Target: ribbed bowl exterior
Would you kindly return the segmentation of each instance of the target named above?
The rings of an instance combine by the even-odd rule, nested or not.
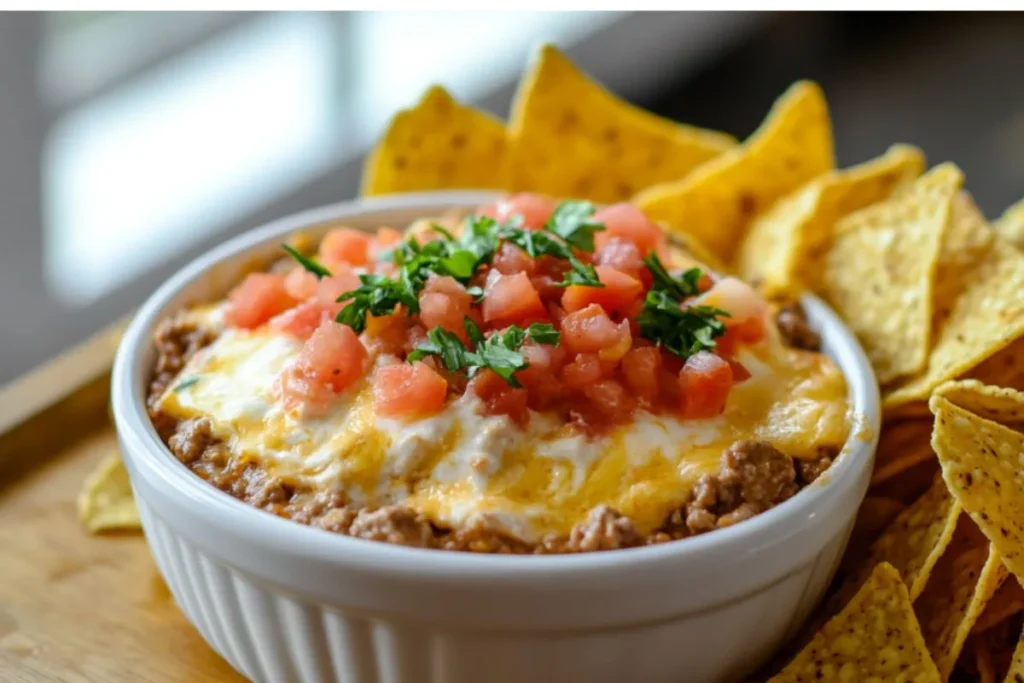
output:
[[[258,683],[541,683],[711,682],[737,680],[769,655],[798,627],[823,593],[839,561],[849,530],[838,535],[807,563],[786,576],[736,601],[655,623],[591,632],[489,633],[444,630],[428,623],[402,623],[382,614],[365,614],[317,601],[309,601],[257,579],[243,569],[217,561],[175,531],[141,498],[140,510],[147,540],[157,565],[180,608],[208,643],[238,671]]]

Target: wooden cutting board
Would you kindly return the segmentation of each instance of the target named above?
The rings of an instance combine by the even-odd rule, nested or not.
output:
[[[18,426],[0,424],[0,683],[196,683],[244,681],[203,640],[178,609],[154,565],[141,532],[91,537],[77,520],[76,499],[82,481],[99,460],[116,448],[115,435],[107,414],[111,344],[101,364],[95,340],[57,360],[63,370],[44,369],[0,392],[0,417],[32,402],[43,410],[27,418],[20,413]],[[77,369],[84,386],[67,386],[67,368]]]

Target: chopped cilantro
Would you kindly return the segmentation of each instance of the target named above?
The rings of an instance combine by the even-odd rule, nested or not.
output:
[[[673,297],[681,301],[687,297],[696,295],[700,293],[698,283],[703,274],[701,270],[695,267],[684,271],[680,278],[676,278],[669,274],[656,253],[652,251],[644,260],[653,278],[652,288],[656,290],[662,290],[667,292]]]
[[[331,277],[331,271],[323,265],[314,259],[303,255],[290,245],[286,244],[282,244],[282,248],[299,263],[303,266],[304,269],[313,274],[318,278]]]
[[[646,296],[643,307],[637,319],[641,335],[664,347],[682,358],[686,358],[702,350],[713,350],[715,346],[715,338],[722,336],[726,330],[725,325],[718,317],[729,317],[728,312],[714,307],[706,306],[694,306],[682,307],[680,301],[666,291],[652,289]]]
[[[653,282],[637,320],[641,335],[664,347],[682,358],[686,358],[702,350],[712,350],[716,347],[715,339],[725,334],[726,328],[720,317],[729,317],[729,312],[710,306],[683,306],[683,300],[700,293],[699,282],[704,273],[698,268],[690,268],[677,277],[670,274],[655,253],[651,252],[644,261],[652,276]]]
[[[593,220],[594,208],[589,201],[567,200],[560,203],[543,228],[557,235],[568,245],[579,250],[590,252],[594,250],[594,233],[605,229],[604,225]]]
[[[418,298],[405,281],[392,279],[380,274],[364,274],[359,276],[361,285],[356,289],[342,294],[337,300],[338,302],[351,301],[351,303],[341,310],[336,317],[337,322],[350,326],[356,332],[362,332],[365,328],[367,313],[377,316],[389,315],[394,312],[396,306],[403,305],[411,312],[418,312]]]
[[[448,371],[454,373],[465,370],[470,377],[485,368],[493,371],[514,387],[521,386],[514,376],[514,372],[528,367],[528,362],[520,350],[525,341],[529,339],[539,344],[558,345],[561,336],[550,324],[532,324],[526,330],[514,325],[486,339],[474,322],[467,317],[463,322],[474,349],[470,350],[455,334],[441,327],[435,327],[429,331],[427,341],[422,343],[408,355],[407,360],[413,362],[429,355],[437,356]]]

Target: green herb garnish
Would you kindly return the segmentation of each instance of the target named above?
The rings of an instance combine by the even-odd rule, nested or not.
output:
[[[682,302],[686,299],[701,293],[699,282],[703,275],[700,268],[690,268],[677,278],[670,274],[655,253],[651,252],[643,259],[654,280],[637,320],[641,335],[666,348],[682,358],[686,358],[702,350],[712,350],[716,347],[715,339],[725,334],[726,328],[720,317],[729,317],[729,312],[709,306],[683,306]]]
[[[360,275],[360,287],[339,297],[338,302],[351,301],[337,316],[337,321],[350,326],[357,332],[364,331],[366,314],[383,315],[391,314],[400,303],[411,313],[419,312],[418,298],[431,275],[448,276],[467,286],[480,268],[491,263],[501,243],[508,242],[522,249],[533,258],[547,255],[566,260],[570,267],[559,286],[574,286],[603,287],[594,267],[579,260],[573,250],[593,251],[594,233],[605,228],[593,220],[594,208],[589,202],[565,201],[560,204],[542,230],[534,231],[523,229],[521,217],[516,216],[502,223],[490,217],[473,215],[466,217],[462,235],[458,239],[442,226],[435,225],[431,228],[442,237],[421,244],[413,237],[406,239],[390,251],[385,257],[398,267],[398,274],[392,278],[380,275]],[[483,297],[483,289],[471,285],[466,291],[478,301]],[[309,269],[305,259],[290,249],[293,256]]]
[[[646,296],[643,308],[637,318],[641,335],[664,347],[682,358],[686,358],[702,350],[713,350],[716,346],[714,339],[725,334],[726,327],[719,317],[729,317],[729,313],[718,308],[707,306],[695,306],[683,307],[678,300],[666,291],[652,289]]]
[[[404,278],[397,280],[378,274],[364,274],[359,276],[361,284],[357,289],[344,293],[338,297],[337,302],[351,301],[351,303],[342,309],[336,316],[337,322],[350,326],[357,334],[365,329],[367,314],[380,316],[392,314],[398,305],[404,305],[412,314],[419,311],[417,295]]]
[[[302,265],[304,269],[313,274],[318,278],[331,277],[331,271],[323,265],[314,259],[303,255],[288,244],[281,244],[282,248],[291,256]]]
[[[172,388],[175,393],[182,391],[191,387],[198,383],[200,377],[196,376],[192,376],[183,380],[177,384]]]
[[[674,298],[680,301],[688,297],[700,294],[699,281],[703,274],[701,270],[695,267],[687,270],[678,278],[673,277],[663,265],[656,253],[652,251],[644,258],[644,262],[647,266],[653,277],[652,289],[666,291]]]
[[[470,349],[453,333],[441,327],[435,327],[428,332],[428,340],[422,343],[408,355],[407,360],[413,362],[429,355],[437,356],[446,369],[452,373],[464,371],[471,377],[482,369],[490,369],[507,381],[513,388],[522,386],[515,378],[514,373],[529,366],[528,362],[520,350],[525,341],[529,339],[539,344],[558,345],[560,338],[558,331],[550,324],[532,324],[525,330],[516,326],[512,326],[486,339],[474,322],[467,317],[463,322],[474,349]]]
[[[584,201],[569,200],[561,202],[543,228],[557,235],[570,246],[580,250],[590,252],[594,251],[594,233],[605,229],[604,225],[593,220],[594,208],[590,202]]]

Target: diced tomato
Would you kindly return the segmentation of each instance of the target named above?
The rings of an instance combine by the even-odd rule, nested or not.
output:
[[[683,418],[692,419],[708,418],[719,414],[724,410],[729,392],[733,382],[733,374],[729,363],[715,354],[705,351],[700,351],[687,359],[683,368],[679,375],[679,382],[681,393],[681,414]]]
[[[659,394],[659,376],[662,367],[660,351],[656,347],[648,346],[639,348],[633,348],[624,356],[621,362],[621,372],[626,385],[635,396],[648,406],[653,406],[657,401]]]
[[[338,298],[343,294],[351,291],[359,287],[359,279],[353,270],[342,264],[332,277],[321,278],[317,284],[316,299],[331,313],[332,317],[348,304],[346,302],[337,302]]]
[[[598,304],[610,313],[621,313],[632,308],[643,295],[643,287],[640,281],[634,277],[609,266],[597,266],[596,270],[603,287],[571,286],[566,288],[561,300],[562,305],[566,311],[571,313],[582,309],[592,304]]]
[[[497,415],[506,415],[519,425],[524,425],[528,420],[528,394],[526,389],[513,387],[504,379],[489,369],[485,369],[475,375],[469,384],[467,391],[472,391],[483,401],[486,414]]]
[[[599,266],[609,266],[639,279],[647,272],[643,260],[643,256],[635,244],[620,237],[612,237],[599,249],[594,252],[594,263]]]
[[[592,304],[583,309],[567,314],[561,323],[562,341],[568,350],[575,353],[596,353],[604,349],[615,346],[621,340],[622,332],[617,324],[613,322],[601,306]]]
[[[598,353],[599,360],[607,367],[614,367],[626,354],[632,348],[632,336],[630,324],[629,320],[622,320],[617,327],[618,337],[616,341],[613,345],[601,349]]]
[[[402,233],[392,228],[385,227],[379,229],[373,238],[369,247],[368,256],[370,261],[378,261],[397,244],[402,241],[403,237]]]
[[[316,296],[318,277],[300,266],[290,271],[285,277],[284,286],[287,293],[295,300],[301,301]]]
[[[507,242],[503,242],[494,257],[492,263],[494,269],[506,275],[513,275],[520,272],[524,272],[530,276],[534,273],[536,266],[536,261],[520,248]]]
[[[435,274],[431,274],[424,286],[423,291],[429,293],[438,293],[446,296],[453,300],[453,303],[462,308],[468,308],[471,304],[473,298],[460,283],[453,278],[448,276],[439,276]]]
[[[296,304],[296,299],[289,295],[284,284],[285,276],[279,274],[261,273],[250,273],[228,296],[228,302],[225,314],[225,321],[229,326],[250,329],[260,326],[276,315]]]
[[[422,324],[413,324],[408,327],[406,333],[406,337],[403,348],[406,353],[410,353],[419,345],[427,341],[427,330]]]
[[[516,378],[528,392],[528,407],[538,410],[546,410],[556,405],[564,393],[564,388],[559,378],[560,370],[565,362],[566,352],[562,347],[536,344],[528,342],[521,347],[521,352],[529,363],[528,367],[516,373]]]
[[[604,224],[605,230],[595,233],[595,245],[600,251],[616,237],[632,242],[644,256],[651,251],[662,251],[667,243],[665,233],[637,207],[628,203],[619,203],[601,209],[595,213],[594,220]]]
[[[310,337],[323,321],[332,317],[330,310],[314,298],[287,310],[272,318],[268,323],[271,327],[282,331],[304,341]]]
[[[419,300],[421,322],[429,329],[439,326],[454,333],[464,341],[468,340],[464,319],[470,312],[472,297],[466,291],[464,287],[451,277],[431,275],[426,284]]]
[[[325,260],[348,263],[353,266],[363,266],[368,263],[372,238],[368,234],[349,228],[339,228],[328,231],[320,245],[320,252]]]
[[[378,415],[385,417],[406,418],[434,414],[443,407],[447,393],[447,380],[423,362],[410,363],[399,363],[382,367],[377,370],[373,389],[375,409]]]
[[[546,310],[536,290],[525,273],[521,272],[515,275],[500,275],[489,283],[482,305],[483,319],[489,323],[500,322],[506,324],[522,324],[546,318]]]
[[[351,328],[328,319],[318,327],[306,342],[296,359],[295,364],[307,375],[330,387],[336,392],[341,392],[356,380],[364,373],[367,359],[367,351]]]
[[[351,328],[328,319],[323,321],[306,341],[296,358],[282,371],[279,386],[286,406],[300,408],[315,414],[323,411],[330,403],[334,395],[341,392],[362,376],[368,363],[368,353]]]
[[[566,314],[565,310],[557,303],[551,302],[546,305],[548,316],[555,325],[560,327],[563,320]]]
[[[513,216],[519,215],[523,217],[524,227],[538,231],[547,222],[557,205],[554,201],[542,195],[531,193],[520,193],[500,199],[495,205],[485,208],[482,213],[493,217],[500,222],[506,221]]]
[[[583,392],[592,407],[606,420],[610,422],[622,422],[628,420],[636,406],[636,401],[619,382],[613,379],[602,379],[583,388]]]
[[[561,378],[563,383],[571,389],[579,390],[600,380],[603,375],[603,369],[596,355],[586,353],[578,355],[562,369]]]
[[[748,369],[740,362],[730,358],[725,359],[731,367],[733,379],[733,383],[739,383],[749,379],[752,375]]]

